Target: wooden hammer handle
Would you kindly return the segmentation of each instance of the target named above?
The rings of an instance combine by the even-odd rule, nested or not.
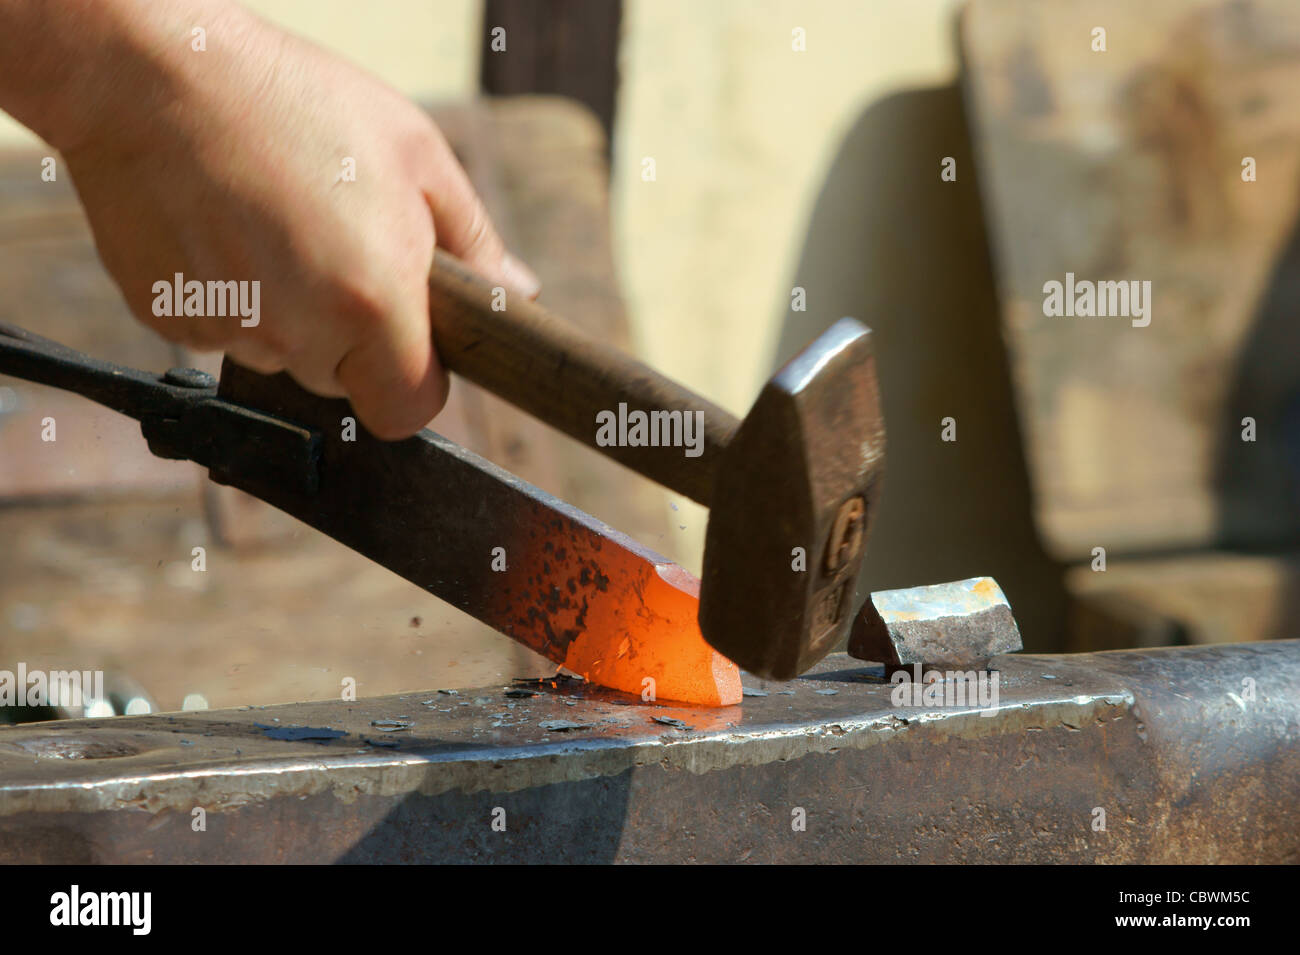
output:
[[[437,251],[429,280],[431,322],[435,347],[444,367],[504,399],[542,421],[628,467],[707,506],[718,459],[739,423],[732,415],[616,349],[597,340],[512,290],[504,290],[504,309],[494,311],[495,289],[454,257]],[[619,422],[638,410],[647,414],[658,438],[661,425],[675,426],[676,420],[650,417],[650,412],[680,412],[682,439],[687,438],[687,415],[692,415],[688,433],[702,453],[689,457],[684,446],[632,446],[623,441],[603,446],[598,441],[598,414],[613,415],[613,433],[618,436]],[[702,417],[702,441],[697,436]]]

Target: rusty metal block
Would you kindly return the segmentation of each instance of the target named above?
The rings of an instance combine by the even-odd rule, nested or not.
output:
[[[1024,647],[1011,607],[999,586],[991,577],[979,577],[955,582],[872,593],[855,619],[848,651],[858,659],[882,662],[892,667],[923,665],[985,666],[993,656],[1019,651]]]

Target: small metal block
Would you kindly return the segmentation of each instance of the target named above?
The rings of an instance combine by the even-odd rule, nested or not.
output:
[[[892,666],[931,665],[949,664],[962,667],[985,666],[991,657],[1020,650],[1024,645],[1007,599],[995,581],[989,577],[978,577],[956,582],[873,593],[865,603],[854,622],[848,648],[851,656]]]

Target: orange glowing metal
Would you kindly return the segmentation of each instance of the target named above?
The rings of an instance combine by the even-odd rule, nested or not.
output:
[[[739,669],[705,642],[697,621],[699,580],[675,564],[659,564],[648,568],[635,585],[614,593],[590,607],[587,617],[588,629],[569,645],[564,665],[592,682],[631,693],[710,706],[739,704],[742,694]]]
[[[534,536],[527,556],[511,566],[501,592],[508,603],[500,629],[589,681],[648,699],[661,699],[706,706],[725,706],[739,703],[742,696],[739,668],[706,643],[697,622],[699,579],[609,527],[600,535],[579,532],[565,521],[553,521],[545,534]]]

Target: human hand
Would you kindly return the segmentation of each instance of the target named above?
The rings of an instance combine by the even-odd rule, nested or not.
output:
[[[49,134],[63,153],[89,218],[101,257],[137,317],[168,339],[201,350],[221,349],[241,364],[265,373],[284,370],[313,393],[350,398],[362,423],[381,439],[405,438],[427,423],[444,405],[449,383],[431,344],[427,281],[435,245],[445,248],[492,281],[533,298],[537,279],[508,253],[442,134],[421,110],[368,74],[222,0],[165,0],[147,5],[100,0],[104,7],[89,13],[101,49],[89,56],[79,111],[61,108]],[[180,272],[184,281],[245,283],[244,311],[223,316],[174,314],[173,279]],[[205,50],[192,49],[192,28],[203,28]]]

